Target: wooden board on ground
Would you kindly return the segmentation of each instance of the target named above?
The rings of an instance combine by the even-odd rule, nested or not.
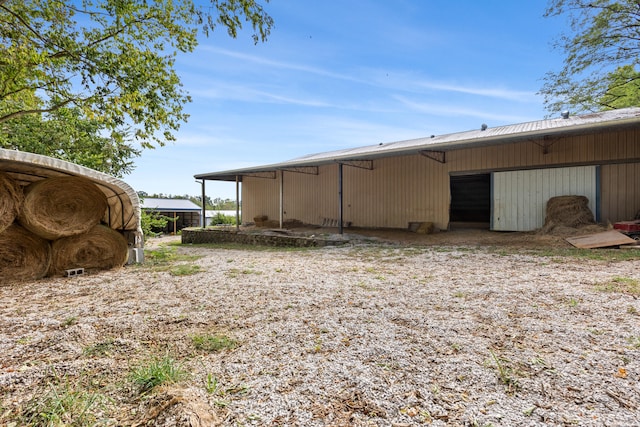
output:
[[[629,237],[615,230],[610,230],[610,231],[575,237],[566,238],[565,240],[577,248],[583,248],[587,249],[609,247],[636,243],[636,241]]]

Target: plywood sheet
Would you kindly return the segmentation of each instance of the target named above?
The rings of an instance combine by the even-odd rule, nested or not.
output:
[[[615,230],[610,230],[610,231],[575,237],[566,238],[565,240],[574,246],[580,248],[584,248],[586,249],[607,247],[637,243],[636,241],[629,237]]]

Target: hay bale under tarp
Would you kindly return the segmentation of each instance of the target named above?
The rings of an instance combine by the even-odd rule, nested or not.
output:
[[[541,230],[544,233],[550,233],[555,227],[578,228],[595,224],[594,216],[589,207],[589,201],[587,197],[574,195],[570,196],[559,196],[550,198],[547,202],[546,211],[545,222]]]
[[[40,279],[46,275],[50,265],[51,257],[51,247],[49,241],[38,236],[15,223],[0,233],[0,284],[20,281],[24,281]]]
[[[121,233],[102,225],[98,225],[83,234],[66,237],[57,240],[52,243],[52,259],[49,270],[49,275],[62,275],[68,269],[84,268],[86,270],[104,270],[123,266],[128,261],[128,243]]]
[[[6,173],[0,172],[0,233],[7,229],[14,221],[21,209],[24,198],[22,187]]]
[[[19,222],[27,229],[44,238],[54,240],[64,237],[85,233],[98,224],[105,214],[108,205],[106,196],[91,180],[76,176],[56,177],[33,182],[25,188],[25,198],[22,209],[18,217]]]

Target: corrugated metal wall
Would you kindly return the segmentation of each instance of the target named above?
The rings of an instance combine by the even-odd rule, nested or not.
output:
[[[617,221],[633,219],[640,210],[640,163],[629,163],[631,164],[608,165],[601,166],[601,220],[604,224],[608,222],[613,223]]]
[[[380,227],[405,228],[409,222],[426,221],[448,221],[448,208],[449,200],[448,191],[443,191],[443,188],[448,188],[448,177],[446,166],[420,155],[405,156],[373,161],[373,171],[344,166],[344,194],[345,220],[351,221],[355,225],[365,227]],[[441,210],[442,205],[447,206],[446,211]]]
[[[338,165],[329,165],[318,168],[318,175],[313,175],[295,172],[284,172],[284,219],[295,219],[312,224],[322,224],[323,219],[338,219]]]
[[[552,197],[566,195],[577,195],[586,196],[589,200],[589,208],[596,216],[597,184],[596,166],[535,169],[493,173],[493,199],[491,229],[498,231],[528,231],[542,227],[545,221],[546,203]]]
[[[279,190],[279,177],[274,179],[244,176],[241,187],[242,193],[242,213],[243,223],[252,222],[254,217],[262,215],[267,215],[269,219],[278,220],[279,216],[280,195]]]
[[[379,227],[406,228],[411,221],[433,221],[438,228],[448,229],[450,192],[449,175],[522,169],[543,169],[549,167],[596,164],[602,164],[601,216],[603,221],[613,222],[633,217],[640,201],[640,130],[626,130],[612,133],[555,139],[536,143],[532,141],[449,151],[444,164],[420,155],[386,158],[373,161],[373,171],[344,165],[344,219],[359,227]],[[323,218],[338,219],[338,165],[320,166],[318,175],[284,172],[284,201],[285,219],[294,219],[313,224],[320,224]],[[257,214],[266,214],[271,219],[279,219],[279,179],[243,177],[243,217],[249,222]],[[541,145],[546,145],[547,155]]]

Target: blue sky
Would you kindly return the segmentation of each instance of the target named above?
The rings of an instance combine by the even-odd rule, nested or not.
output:
[[[546,1],[478,0],[455,1],[433,0],[272,0],[265,7],[276,23],[267,42],[254,45],[248,30],[234,40],[221,28],[208,38],[202,37],[196,51],[178,58],[176,68],[193,101],[185,107],[191,118],[179,130],[176,143],[144,152],[135,162],[137,168],[123,179],[138,192],[200,195],[201,188],[192,175],[278,162],[313,153],[476,129],[483,123],[494,126],[538,120],[546,115],[539,92],[545,72],[560,69],[563,54],[550,46],[567,24],[562,18],[543,18]],[[235,184],[207,181],[207,196],[235,199]]]

